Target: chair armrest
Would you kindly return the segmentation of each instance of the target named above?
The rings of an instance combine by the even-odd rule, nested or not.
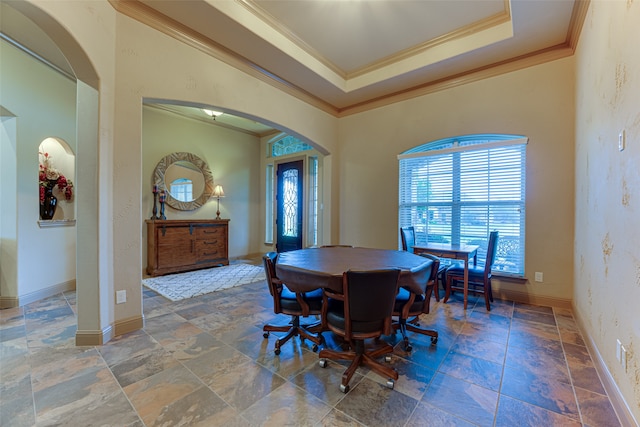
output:
[[[343,294],[327,288],[323,288],[323,298],[330,298],[342,301],[344,301],[344,296]]]
[[[310,313],[310,308],[306,301],[305,301],[303,297],[303,293],[296,292],[295,295],[296,295],[296,299],[301,308],[303,318],[304,317],[308,317]]]
[[[328,330],[327,320],[328,306],[328,302],[329,298],[342,301],[344,302],[344,295],[327,288],[323,288],[323,300],[321,312],[321,330]]]

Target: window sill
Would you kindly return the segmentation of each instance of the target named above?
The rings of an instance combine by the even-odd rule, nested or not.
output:
[[[518,284],[524,284],[528,283],[528,279],[524,277],[522,277],[511,275],[500,275],[502,274],[492,272],[492,277],[504,282],[510,282]]]
[[[70,226],[75,226],[76,224],[76,220],[74,219],[67,219],[65,220],[38,220],[38,224],[40,228],[65,227]]]

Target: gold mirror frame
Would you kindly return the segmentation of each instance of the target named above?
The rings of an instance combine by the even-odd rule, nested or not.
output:
[[[167,204],[175,209],[186,211],[194,210],[204,205],[210,198],[213,192],[213,179],[212,174],[206,162],[194,154],[186,152],[175,152],[164,157],[157,165],[154,171],[154,184],[158,186],[159,192],[164,190]],[[194,200],[189,202],[180,201],[172,197],[165,184],[165,175],[168,167],[178,161],[186,161],[191,163],[197,167],[202,173],[204,180],[204,188],[202,194]]]

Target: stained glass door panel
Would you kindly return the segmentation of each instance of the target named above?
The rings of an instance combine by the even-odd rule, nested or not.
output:
[[[277,204],[277,216],[276,220],[277,230],[277,243],[276,245],[278,252],[285,252],[302,248],[303,222],[303,160],[291,162],[278,165],[277,176],[277,192],[276,196]]]

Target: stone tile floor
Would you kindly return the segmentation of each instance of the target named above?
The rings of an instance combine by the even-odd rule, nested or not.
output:
[[[393,390],[384,387],[385,379],[361,368],[350,382],[351,390],[345,395],[338,390],[344,365],[331,361],[326,369],[321,368],[310,343],[295,338],[286,344],[278,357],[273,352],[275,336],[264,339],[260,328],[266,323],[287,323],[288,317],[273,315],[271,298],[264,281],[174,303],[144,288],[145,329],[116,338],[100,347],[75,347],[75,292],[67,292],[19,308],[0,310],[0,425],[5,426],[288,426],[620,426],[570,310],[496,301],[490,313],[473,296],[466,313],[456,296],[446,304],[432,302],[430,315],[423,315],[420,323],[438,329],[441,338],[432,346],[427,336],[410,333],[413,351],[407,354],[398,342],[400,335],[383,337],[396,345],[392,363],[400,375]],[[339,347],[330,332],[324,332],[329,347]]]

